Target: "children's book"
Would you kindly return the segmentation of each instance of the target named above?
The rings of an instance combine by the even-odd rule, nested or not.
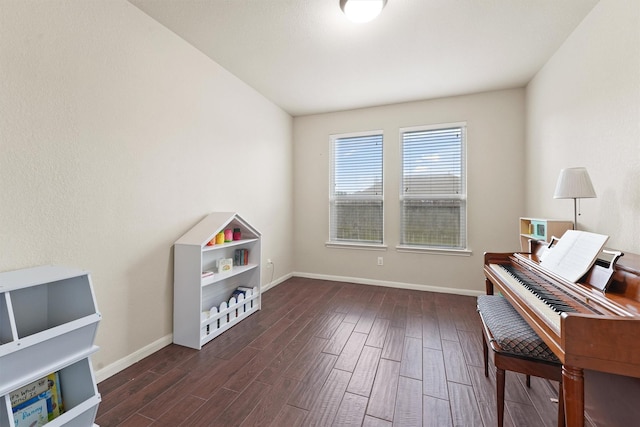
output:
[[[12,408],[35,397],[44,392],[49,388],[48,383],[47,377],[43,377],[31,383],[11,392],[10,393],[10,399]]]
[[[52,407],[51,390],[47,390],[29,400],[20,404],[13,408],[14,427],[39,427],[44,425],[49,422],[49,413]]]
[[[50,421],[57,417],[63,413],[62,399],[59,376],[58,372],[56,372],[51,374],[47,377],[48,381],[49,389],[51,392],[51,407],[49,411],[48,417]]]

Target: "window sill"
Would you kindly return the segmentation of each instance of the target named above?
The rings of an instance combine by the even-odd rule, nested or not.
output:
[[[433,248],[414,246],[410,246],[399,245],[395,248],[399,252],[422,253],[436,254],[440,255],[461,256],[470,256],[473,254],[471,250],[467,249],[443,249]]]
[[[325,245],[327,248],[346,249],[358,249],[362,250],[383,251],[387,251],[387,245],[381,244],[354,243],[346,242],[326,242]]]

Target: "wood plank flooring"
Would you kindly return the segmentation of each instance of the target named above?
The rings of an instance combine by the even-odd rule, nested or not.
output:
[[[298,278],[293,278],[263,294],[262,309],[197,351],[172,344],[98,384],[102,398],[96,422],[100,427],[189,426],[274,426],[353,426],[376,427],[430,426],[496,426],[495,375],[485,378],[483,369],[480,325],[473,297]],[[557,397],[557,384],[532,377],[532,388],[526,388],[523,375],[507,372],[505,427],[556,426],[557,405],[549,399]]]

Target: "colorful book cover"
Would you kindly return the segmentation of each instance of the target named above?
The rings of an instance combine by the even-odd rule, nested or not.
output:
[[[29,384],[11,392],[10,391],[10,396],[11,406],[14,407],[33,398],[44,392],[48,389],[48,381],[46,377],[43,377]]]
[[[50,421],[59,416],[63,413],[62,400],[61,396],[59,380],[59,376],[58,372],[50,374],[47,378],[48,380],[49,389],[51,392],[51,406],[48,417]]]
[[[42,426],[49,422],[49,414],[52,408],[51,390],[48,390],[27,401],[20,404],[13,408],[14,427],[37,427]]]

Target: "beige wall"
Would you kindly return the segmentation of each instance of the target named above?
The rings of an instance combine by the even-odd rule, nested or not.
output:
[[[526,193],[527,215],[544,217],[573,219],[573,200],[552,199],[560,168],[584,165],[588,170],[597,193],[597,199],[582,199],[581,204],[582,215],[578,219],[580,229],[608,235],[610,239],[606,246],[640,254],[640,3],[636,0],[601,0],[527,87],[527,180]]]
[[[483,289],[482,252],[518,250],[517,218],[524,215],[571,218],[572,202],[551,199],[557,175],[561,167],[584,165],[590,172],[599,198],[582,202],[581,228],[612,235],[610,246],[640,253],[640,39],[639,4],[633,0],[602,0],[525,90],[518,89],[295,118],[291,117],[125,0],[0,1],[0,271],[44,264],[60,264],[91,270],[103,322],[99,329],[94,366],[106,375],[167,342],[172,326],[172,242],[210,211],[237,211],[263,233],[263,257],[275,261],[274,281],[295,271],[302,275],[457,292],[477,293]],[[469,256],[399,253],[395,249],[399,236],[399,127],[463,121],[468,125]],[[325,248],[328,235],[329,134],[382,128],[385,138],[385,252]],[[270,269],[263,270],[263,285],[272,280]],[[377,256],[384,256],[384,267],[376,266]]]
[[[0,0],[0,237],[0,272],[43,264],[59,264],[90,270],[102,318],[96,342],[102,348],[93,358],[95,369],[110,373],[165,342],[172,332],[172,242],[211,211],[236,211],[263,233],[263,255],[275,261],[275,279],[293,270],[291,243],[292,225],[292,118],[165,28],[124,0],[44,1]],[[271,279],[271,271],[263,269],[263,283]]]
[[[419,289],[438,289],[444,291],[480,291],[484,289],[482,268],[484,251],[514,251],[518,249],[518,217],[522,215],[524,204],[524,89],[516,89],[473,95],[294,118],[294,174],[295,270],[302,275],[389,285],[406,285]],[[399,127],[467,121],[468,203],[468,240],[472,255],[466,256],[398,252],[395,248],[399,241],[399,210],[400,160]],[[329,213],[328,209],[330,148],[329,135],[333,134],[379,129],[384,131],[384,164],[385,242],[388,246],[386,251],[327,248]],[[384,266],[376,266],[378,256],[384,256]]]

